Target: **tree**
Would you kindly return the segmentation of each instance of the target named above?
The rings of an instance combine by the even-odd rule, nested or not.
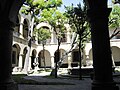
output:
[[[113,0],[111,1],[115,4],[119,3],[120,5],[120,0]]]
[[[119,33],[120,35],[120,6],[118,4],[114,3],[113,4],[112,10],[109,17],[109,28],[114,30],[113,31],[113,32],[110,37],[110,40],[114,37],[118,35]],[[111,54],[112,58],[113,67],[115,67],[115,65],[113,55],[112,56]],[[112,55],[112,50],[111,53]],[[117,1],[117,3],[118,3],[118,2]]]
[[[45,21],[49,23],[52,27],[54,32],[55,32],[56,36],[56,37],[58,44],[57,53],[56,51],[57,55],[56,53],[57,57],[55,60],[55,78],[57,78],[57,63],[60,59],[59,52],[60,52],[59,48],[61,43],[61,41],[64,35],[65,27],[65,25],[64,27],[66,20],[65,22],[66,18],[63,14],[64,13],[61,13],[58,9],[57,11],[57,7],[54,8],[44,9],[41,14],[41,21],[44,22],[42,21],[46,22]],[[53,72],[54,74],[54,69]]]
[[[111,40],[114,36],[118,35],[120,33],[119,27],[120,28],[120,6],[119,5],[113,5],[113,8],[111,13],[109,17],[109,28],[114,29],[114,31],[113,32],[112,35],[110,37]],[[114,29],[115,28],[115,29]]]
[[[45,71],[46,69],[45,56],[45,48],[44,47],[46,43],[47,39],[49,39],[51,36],[51,34],[49,30],[43,27],[42,27],[38,29],[35,29],[34,31],[36,37],[37,37],[39,44],[41,41],[43,48],[43,54],[42,58],[44,63]]]
[[[39,23],[39,19],[41,11],[45,9],[52,8],[57,7],[55,6],[60,6],[62,4],[62,0],[26,0],[26,1],[22,7],[21,12],[25,14],[30,14],[31,16],[31,23],[29,31],[28,43],[28,47],[27,50],[28,50],[25,60],[24,68],[24,72],[27,72],[28,71],[28,67],[29,59],[31,48],[31,39],[32,41],[31,37],[32,39],[33,26]]]
[[[82,79],[81,70],[81,53],[83,50],[85,46],[85,41],[86,43],[89,39],[88,38],[90,37],[90,33],[88,29],[89,25],[87,21],[86,8],[85,4],[83,7],[82,7],[80,3],[79,3],[77,7],[73,7],[73,3],[71,6],[67,7],[65,7],[66,9],[66,16],[68,17],[68,21],[70,25],[73,30],[73,32],[76,32],[79,36],[78,42],[79,48],[79,60],[80,58],[79,63],[80,67],[79,70],[80,68],[79,77],[80,75],[79,79]]]

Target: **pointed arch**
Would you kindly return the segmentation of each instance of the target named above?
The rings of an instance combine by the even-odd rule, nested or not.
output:
[[[23,28],[23,36],[26,40],[28,38],[28,34],[29,28],[28,27],[29,23],[28,25],[28,20],[26,19],[24,19],[23,25],[24,23]]]

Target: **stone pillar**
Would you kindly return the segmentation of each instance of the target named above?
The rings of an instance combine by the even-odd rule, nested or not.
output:
[[[83,52],[83,57],[82,62],[82,66],[86,66],[86,53],[84,49]]]
[[[71,53],[69,53],[68,56],[68,69],[71,69],[72,68],[71,63],[72,62],[71,57]]]
[[[68,31],[67,34],[67,43],[70,43],[71,42],[70,35],[70,31]]]
[[[13,32],[12,23],[8,20],[0,20],[0,43],[1,41],[0,46],[0,90],[16,90],[18,89],[16,84],[14,82],[11,77],[12,75],[12,62],[11,58],[13,57],[11,57],[12,51],[12,46]]]
[[[35,35],[35,44],[38,44],[38,39]]]
[[[19,70],[20,72],[22,70],[22,66],[23,62],[22,63],[23,55],[24,54],[20,54],[19,56],[19,60],[18,64]]]
[[[51,44],[55,43],[54,42],[54,31],[52,29],[51,36]]]
[[[20,28],[19,27],[20,33],[20,38],[23,38],[23,23],[24,19],[25,18],[21,17]]]
[[[28,67],[28,71],[30,71],[32,67],[31,64],[31,55],[29,58],[29,62],[28,65],[29,63]]]
[[[16,25],[14,25],[16,21],[17,16],[19,12],[20,8],[22,5],[24,1],[25,0],[9,0],[11,1],[7,0],[3,0],[5,1],[0,1],[0,90],[18,90],[18,88],[16,84],[13,80],[11,76],[12,76],[12,49],[13,33],[13,27]]]
[[[51,56],[51,68],[54,69],[55,68],[54,57],[55,56]]]
[[[87,13],[91,26],[91,37],[92,41],[93,57],[93,62],[94,72],[94,76],[92,86],[92,90],[119,90],[119,88],[118,88],[113,80],[112,71],[112,62],[110,46],[109,36],[108,27],[108,17],[111,10],[112,9],[107,8],[107,0],[86,0],[88,5],[87,4],[88,9]]]

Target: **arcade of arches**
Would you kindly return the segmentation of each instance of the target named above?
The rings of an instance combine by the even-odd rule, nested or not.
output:
[[[45,44],[45,50],[43,50],[41,43],[39,43],[38,39],[34,37],[34,33],[32,33],[32,37],[31,53],[30,51],[28,70],[33,70],[35,66],[34,65],[36,59],[38,63],[38,68],[44,68],[44,67],[48,68],[52,68],[54,67],[55,59],[55,53],[57,49],[57,42],[54,31],[51,30],[51,26],[49,24],[45,23],[40,23],[37,27],[37,28],[41,28],[42,27],[48,29],[51,33],[51,38],[48,39]],[[30,18],[28,18],[28,16],[21,17],[23,16],[19,14],[17,20],[18,25],[14,28],[13,39],[13,46],[12,59],[12,63],[13,71],[17,72],[22,71],[23,67],[24,69],[25,58],[28,50],[27,49],[28,38],[30,25]],[[62,65],[66,68],[78,67],[79,63],[78,64],[79,60],[78,56],[79,54],[77,47],[72,51],[72,52],[65,56],[64,60]],[[60,47],[60,58],[62,58],[66,52],[67,52],[71,44],[70,45],[71,39],[70,29],[69,25],[66,25],[66,31]],[[82,53],[82,66],[88,66],[92,67],[93,66],[92,55],[92,48],[91,43],[87,43],[89,44],[86,44],[85,51],[86,52]],[[118,43],[115,47],[114,43],[116,43],[116,39],[115,41],[112,41],[112,43],[111,47],[113,59],[116,66],[120,66],[120,59],[119,55],[120,50],[119,45],[120,45],[118,41],[120,39],[117,39],[117,43]],[[34,26],[33,28],[35,28]]]
[[[12,63],[14,68],[17,65],[21,67],[22,68],[24,63],[24,59],[26,61],[24,58],[29,54],[27,54],[29,51],[30,56],[28,57],[29,59],[27,63],[29,64],[29,68],[31,69],[32,64],[31,66],[32,59],[37,59],[33,61],[36,61],[38,60],[35,56],[39,55],[39,62],[40,61],[42,57],[44,60],[44,64],[46,59],[44,56],[45,53],[49,57],[51,57],[51,66],[54,67],[54,54],[57,49],[56,42],[57,41],[55,37],[53,30],[51,30],[52,34],[51,35],[51,40],[49,44],[51,46],[52,44],[55,48],[49,48],[47,44],[44,51],[43,52],[41,47],[39,47],[39,44],[36,44],[36,39],[32,41],[31,49],[31,53],[27,48],[28,40],[27,40],[29,36],[33,36],[32,30],[31,33],[29,30],[34,27],[32,22],[29,21],[32,19],[25,17],[19,17],[19,25],[18,23],[19,29],[16,27],[17,34],[15,31],[13,39],[12,38],[13,26],[15,19],[18,14],[18,12],[24,1],[24,0],[15,1],[17,0],[8,1],[10,0],[5,0],[1,2],[0,3],[1,8],[0,11],[1,18],[0,23],[1,21],[0,28],[0,40],[1,44],[0,61],[1,59],[0,68],[0,90],[17,90],[17,87],[11,78],[11,54],[12,54],[12,59],[13,59]],[[92,0],[94,1],[89,0],[85,0],[87,7],[87,15],[90,21],[91,27],[91,34],[92,38],[91,39],[93,43],[92,44],[94,68],[94,76],[92,86],[92,90],[119,90],[119,89],[114,82],[112,74],[112,62],[111,53],[114,53],[119,52],[118,48],[114,47],[110,50],[109,34],[108,29],[108,16],[111,10],[107,5],[108,0]],[[64,50],[67,51],[71,40],[70,36],[69,27],[66,28],[67,32],[64,38],[66,38],[66,41],[62,44],[60,48],[64,51]],[[118,54],[113,54],[113,59],[115,59],[117,63],[118,62],[119,62]],[[72,61],[71,55],[68,55],[68,61]],[[77,53],[76,50],[73,54],[74,60]],[[12,49],[12,41],[13,40],[13,52],[11,53]],[[87,58],[89,58],[88,54],[87,53]],[[40,55],[39,51],[40,52],[42,53]],[[19,67],[16,69],[20,69]],[[109,51],[114,50],[111,52]],[[6,37],[3,36],[6,35]],[[102,13],[103,15],[100,14]],[[99,46],[101,45],[102,47]],[[30,60],[31,57],[31,62]]]

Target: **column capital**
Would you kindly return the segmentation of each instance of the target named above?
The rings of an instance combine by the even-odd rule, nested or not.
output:
[[[24,25],[25,24],[21,22],[20,25]]]
[[[19,54],[19,56],[23,56],[25,54]]]

